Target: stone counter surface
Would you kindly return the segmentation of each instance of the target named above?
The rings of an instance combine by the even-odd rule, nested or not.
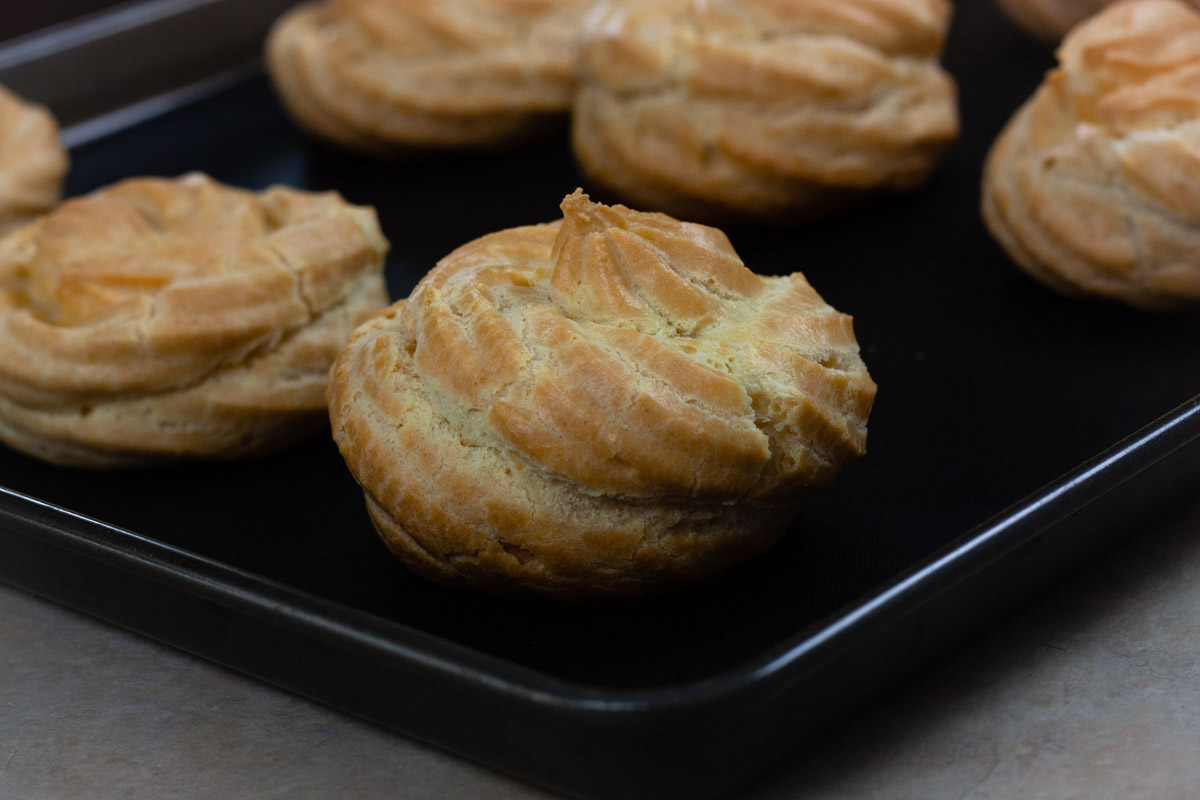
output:
[[[841,727],[735,796],[740,798],[938,800],[1158,798],[1185,800],[1200,797],[1200,500],[1135,538]],[[0,587],[0,800],[144,798],[406,798],[532,800],[552,795],[356,719],[7,587]]]

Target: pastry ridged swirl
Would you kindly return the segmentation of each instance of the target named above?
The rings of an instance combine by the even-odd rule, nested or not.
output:
[[[57,123],[45,108],[27,103],[0,85],[0,236],[54,207],[60,199],[63,180],[68,166],[68,158],[59,140]]]
[[[258,195],[194,174],[176,180],[132,179],[63,205],[50,214],[0,240],[0,437],[11,445],[56,462],[89,466],[124,466],[177,458],[232,457],[269,451],[320,430],[323,418],[326,371],[355,326],[388,303],[380,269],[386,246],[372,209],[350,206],[334,193],[317,194],[276,187]]]
[[[331,372],[330,409],[336,441],[366,496],[373,520],[389,546],[416,571],[438,580],[502,591],[529,590],[565,596],[632,595],[716,574],[775,543],[806,492],[829,484],[840,469],[862,454],[875,387],[859,357],[850,318],[826,305],[800,274],[762,278],[745,267],[720,230],[596,203],[577,193],[563,201],[563,222],[501,231],[467,244],[443,259],[409,297],[359,329]]]
[[[488,147],[523,139],[564,118],[574,92],[579,24],[590,2],[583,0],[333,0],[300,6],[282,17],[272,32],[267,48],[269,70],[287,107],[300,122],[319,135],[358,149],[386,151],[401,147]]]
[[[1070,29],[1108,5],[1112,4],[1115,0],[997,0],[1012,19],[1030,32],[1042,38],[1055,41],[1063,37]],[[1200,6],[1200,0],[1191,0],[1192,6]]]
[[[575,151],[588,176],[641,206],[690,218],[809,218],[827,215],[873,191],[909,189],[925,181],[958,131],[956,88],[938,62],[952,10],[947,0],[659,0],[653,2],[602,2],[588,19],[582,47],[580,82],[572,128]]]
[[[1059,52],[1060,64],[1010,122],[993,147],[984,176],[983,205],[989,227],[1016,262],[1036,278],[1065,293],[1095,295],[1146,308],[1170,308],[1200,303],[1200,98],[1200,14],[1177,0],[1135,0],[1114,5],[1070,33]]]

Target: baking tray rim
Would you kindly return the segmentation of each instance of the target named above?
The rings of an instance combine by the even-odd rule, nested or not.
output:
[[[950,588],[1042,534],[1154,464],[1200,440],[1200,399],[1199,395],[974,528],[909,569],[748,660],[712,675],[674,685],[629,689],[592,686],[544,672],[174,546],[0,486],[0,525],[128,570],[230,608],[236,608],[350,649],[374,653],[529,703],[579,712],[659,714],[725,702],[743,693],[798,681],[837,655],[863,631],[899,620]]]

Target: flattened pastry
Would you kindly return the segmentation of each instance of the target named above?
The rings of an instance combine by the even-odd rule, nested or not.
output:
[[[386,153],[402,148],[453,147],[488,148],[524,140],[564,121],[574,90],[579,25],[592,0],[331,0],[299,6],[279,20],[268,39],[266,63],[286,107],[304,126],[320,136],[355,149]]]
[[[46,109],[26,102],[0,85],[0,235],[18,227],[54,207],[60,199],[63,180],[68,166],[68,158],[59,140],[57,123]]]
[[[443,259],[410,296],[358,329],[331,371],[329,398],[334,437],[365,495],[371,517],[387,545],[413,570],[436,581],[500,592],[533,592],[564,597],[631,596],[709,578],[775,545],[803,498],[862,454],[875,388],[858,353],[850,318],[825,304],[801,274],[763,278],[745,267],[721,231],[655,214],[599,205],[578,192],[563,201],[563,222],[511,229],[470,242]]]
[[[323,429],[326,370],[355,326],[388,303],[380,269],[386,248],[373,209],[348,205],[334,193],[317,194],[276,187],[259,195],[221,185],[195,173],[176,180],[133,179],[73,201],[0,240],[0,439],[20,450],[59,464],[95,467],[123,467],[181,459],[242,457],[278,449]]]
[[[959,130],[955,84],[938,62],[952,10],[947,0],[630,0],[599,4],[585,28],[578,92],[572,126],[575,153],[589,178],[641,207],[692,219],[804,220],[828,215],[874,192],[910,189],[924,183]]]
[[[989,228],[1016,263],[1040,281],[1064,293],[1102,297],[1144,308],[1173,308],[1200,304],[1200,14],[1177,0],[1136,0],[1116,4],[1071,32],[1059,52],[1060,64],[1012,119],[993,147],[985,172],[982,207]]]

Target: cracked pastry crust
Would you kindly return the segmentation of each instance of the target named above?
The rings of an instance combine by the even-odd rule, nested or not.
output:
[[[1076,25],[1114,2],[1114,0],[998,0],[999,4],[1010,17],[1022,27],[1040,38],[1050,41],[1056,41],[1060,39]],[[1192,0],[1192,6],[1200,6],[1200,0]]]
[[[63,180],[68,166],[68,158],[59,140],[57,123],[45,108],[24,101],[0,85],[0,236],[53,209],[60,199]]]
[[[355,327],[388,303],[381,272],[386,245],[372,208],[351,206],[334,193],[307,193],[277,186],[259,194],[222,185],[203,175],[193,174],[177,179],[132,179],[61,205],[57,210],[0,240],[0,439],[16,449],[58,464],[91,467],[127,467],[183,459],[222,459],[264,454],[320,432],[324,425],[327,369]]]
[[[389,548],[414,571],[436,581],[502,593],[530,592],[567,598],[634,596],[714,576],[775,545],[806,494],[830,483],[841,469],[862,454],[875,388],[859,356],[850,318],[827,305],[800,274],[763,278],[745,267],[721,231],[656,214],[594,204],[578,191],[564,200],[562,222],[504,230],[469,243],[445,257],[409,296],[358,329],[330,372],[329,401],[334,438],[365,495],[371,518]]]
[[[287,108],[300,123],[319,136],[354,149],[383,153],[410,148],[449,147],[490,148],[528,139],[564,123],[574,90],[579,25],[592,0],[332,0],[302,5],[280,19],[269,36],[266,53],[269,71]]]
[[[1200,15],[1177,0],[1134,0],[1115,4],[1070,33],[1059,51],[1059,65],[1004,129],[988,158],[983,185],[983,212],[989,228],[1015,262],[1036,279],[1065,294],[1097,296],[1151,310],[1197,305],[1200,295]]]
[[[805,220],[826,216],[880,190],[908,190],[924,183],[959,130],[956,86],[938,62],[952,12],[948,0],[630,0],[598,4],[585,27],[571,137],[578,160],[591,179],[638,206],[696,220]]]

